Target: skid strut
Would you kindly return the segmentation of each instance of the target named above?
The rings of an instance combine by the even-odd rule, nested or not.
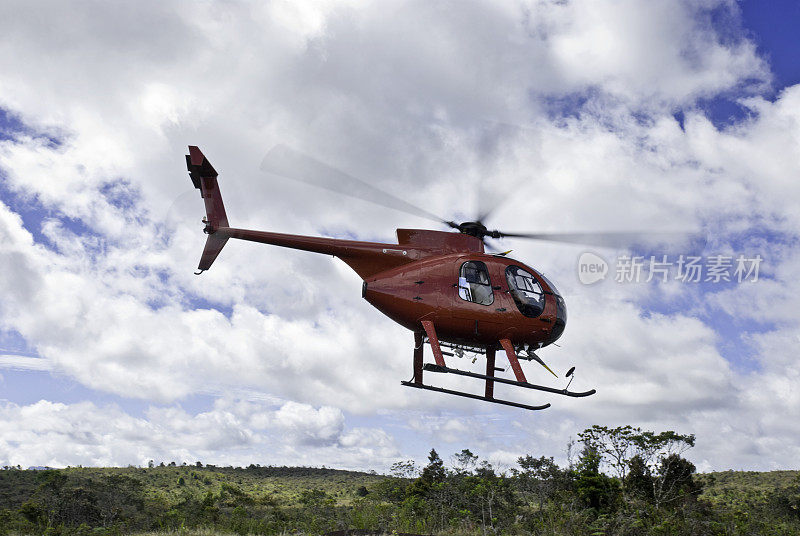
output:
[[[495,349],[487,347],[486,352],[487,363],[486,364],[486,373],[485,398],[492,399],[493,395],[494,381],[489,378],[494,377],[495,365]]]
[[[574,397],[584,397],[594,394],[595,390],[576,392],[548,387],[529,383],[526,379],[513,346],[509,339],[503,339],[498,342],[505,352],[515,376],[516,380],[495,377],[494,372],[501,369],[496,368],[496,351],[493,346],[489,346],[484,349],[476,347],[477,351],[484,350],[486,357],[486,375],[447,367],[444,360],[445,355],[452,356],[451,352],[443,352],[432,321],[421,321],[423,330],[415,332],[414,363],[414,375],[411,381],[402,381],[402,385],[515,407],[531,410],[541,410],[550,407],[549,403],[542,405],[532,405],[494,398],[494,383],[501,383],[556,394]],[[484,396],[475,394],[443,388],[423,383],[423,371],[452,374],[484,380],[485,384]],[[425,336],[432,349],[436,363],[423,364]],[[447,343],[443,343],[447,348],[452,347]]]
[[[421,321],[428,337],[434,356],[437,365],[441,366],[445,366],[445,363],[434,326],[432,321]]]

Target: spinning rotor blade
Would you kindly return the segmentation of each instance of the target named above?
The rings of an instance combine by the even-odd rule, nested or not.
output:
[[[483,182],[479,184],[478,214],[475,221],[480,222],[484,222],[512,197],[517,194],[517,190],[532,179],[526,176],[516,179],[505,192],[499,194],[495,193],[492,195],[488,194]]]
[[[441,223],[447,223],[444,219],[379,189],[365,182],[287,146],[280,144],[272,148],[265,156],[260,167],[262,171],[278,175],[382,206]]]
[[[679,243],[688,244],[691,240],[700,237],[696,233],[682,232],[599,232],[577,233],[509,233],[499,232],[499,237],[520,238],[602,247],[613,248],[627,248],[639,244],[658,244],[668,243],[672,244]]]

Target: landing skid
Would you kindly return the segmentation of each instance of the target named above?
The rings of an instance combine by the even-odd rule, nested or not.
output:
[[[592,395],[596,393],[594,389],[583,392],[575,392],[564,389],[559,389],[533,384],[526,382],[521,382],[498,377],[492,376],[455,369],[430,363],[423,365],[425,371],[441,373],[448,373],[475,378],[527,388],[541,391],[573,397],[584,397]]]
[[[401,385],[412,387],[444,393],[488,402],[511,406],[529,410],[541,410],[549,408],[552,404],[548,403],[542,405],[536,406],[510,401],[482,396],[464,392],[452,390],[434,386],[418,383],[406,381],[402,381]]]
[[[542,405],[532,405],[494,398],[494,384],[499,383],[571,397],[584,397],[596,394],[594,389],[582,392],[569,391],[568,388],[560,389],[529,383],[524,375],[514,348],[509,338],[497,341],[506,355],[517,380],[495,377],[495,372],[502,369],[495,366],[495,347],[491,345],[481,348],[468,348],[472,352],[485,354],[486,360],[486,374],[478,373],[447,367],[443,356],[453,356],[451,352],[443,352],[432,321],[421,321],[423,330],[415,332],[414,367],[414,375],[411,381],[402,381],[401,385],[427,390],[530,410],[541,410],[551,407],[549,403]],[[484,396],[430,385],[423,383],[423,371],[438,373],[451,374],[479,379],[485,381],[485,392]],[[435,363],[423,363],[425,336],[431,347]],[[566,375],[571,374],[572,368]]]

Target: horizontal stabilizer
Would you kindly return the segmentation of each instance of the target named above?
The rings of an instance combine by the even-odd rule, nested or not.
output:
[[[221,236],[220,233],[209,234],[198,266],[199,270],[203,271],[208,270],[221,251],[228,240],[228,236]]]

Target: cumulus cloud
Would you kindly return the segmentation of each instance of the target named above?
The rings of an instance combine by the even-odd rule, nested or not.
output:
[[[278,426],[285,430],[287,434],[296,438],[303,444],[329,444],[340,438],[344,425],[344,416],[338,408],[324,407],[317,410],[308,405],[289,402],[282,407],[275,415],[275,421]]]
[[[163,440],[162,456],[204,456],[234,449],[243,461],[281,436],[293,447],[273,452],[297,463],[379,463],[396,455],[393,439],[382,427],[350,427],[349,419],[389,409],[419,444],[422,439],[454,447],[467,440],[507,461],[513,451],[560,452],[570,433],[594,422],[635,423],[731,438],[730,444],[700,444],[698,456],[717,468],[732,463],[763,464],[741,438],[759,432],[762,451],[795,431],[750,408],[766,404],[775,415],[797,406],[790,382],[795,366],[784,355],[796,328],[795,258],[785,245],[770,245],[768,277],[757,285],[717,291],[676,285],[661,293],[649,285],[581,287],[573,276],[578,247],[503,242],[555,279],[569,303],[570,319],[561,347],[544,354],[562,370],[578,364],[578,383],[599,389],[594,399],[578,400],[501,391],[534,402],[551,401],[555,407],[535,417],[427,393],[408,393],[397,384],[410,375],[411,336],[360,300],[358,277],[329,257],[231,242],[210,272],[196,279],[191,273],[202,247],[202,203],[186,177],[182,156],[188,143],[200,145],[219,171],[229,217],[235,226],[390,240],[393,228],[428,223],[258,173],[258,162],[271,145],[285,142],[447,218],[471,218],[475,209],[506,200],[491,222],[506,231],[699,228],[716,233],[712,246],[734,251],[737,237],[755,227],[797,239],[798,87],[787,88],[772,103],[758,96],[771,76],[752,41],[715,27],[713,12],[737,16],[736,4],[727,0],[667,3],[624,1],[432,3],[426,2],[359,2],[127,5],[4,3],[1,9],[0,106],[25,126],[0,140],[4,202],[0,204],[0,328],[20,334],[47,367],[96,390],[163,403],[139,418],[90,402],[62,406],[53,402],[4,409],[8,422],[19,422],[24,412],[43,416],[44,428],[26,429],[25,442],[4,447],[13,454],[39,441],[51,445],[38,463],[123,463],[144,458]],[[711,318],[719,311],[775,322],[780,329],[749,335],[760,370],[745,375],[727,360]],[[229,393],[246,389],[283,401],[277,410],[226,401],[208,413],[189,415],[174,403],[193,393]],[[698,100],[735,92],[751,117],[727,128],[716,126],[697,109]],[[92,417],[115,426],[88,436],[69,425]],[[763,428],[740,428],[743,410]],[[83,445],[70,457],[57,443]],[[19,359],[2,358],[0,366],[21,368]],[[452,379],[452,387],[475,388],[467,379]],[[25,207],[36,207],[38,217],[21,219]]]
[[[9,402],[0,405],[0,465],[44,465],[56,467],[71,465],[146,465],[149,460],[192,464],[197,461],[219,465],[282,465],[287,464],[310,465],[326,459],[327,465],[366,469],[387,464],[398,456],[394,439],[381,430],[343,427],[341,412],[324,407],[318,409],[289,401],[278,406],[257,402],[221,398],[207,411],[192,414],[178,407],[150,407],[143,416],[133,416],[115,405],[100,405],[87,401],[70,404],[56,403],[44,400],[23,407]],[[332,428],[323,427],[325,440],[308,442],[306,434],[320,434],[317,424],[328,419],[331,413],[335,422]],[[312,420],[288,416],[299,412],[310,413]],[[297,427],[303,428],[305,433],[296,434]]]

